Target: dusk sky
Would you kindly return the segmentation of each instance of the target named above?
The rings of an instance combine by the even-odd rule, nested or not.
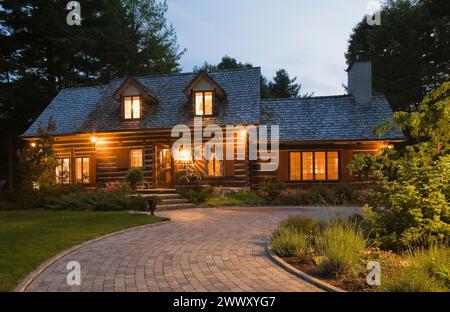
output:
[[[184,73],[190,71],[196,65],[201,65],[205,61],[215,64],[226,54],[235,58],[239,61],[251,63],[255,66],[261,66],[263,75],[271,79],[278,68],[286,68],[291,76],[298,76],[302,85],[302,93],[314,91],[315,95],[343,94],[342,82],[346,84],[346,66],[344,54],[347,48],[347,42],[352,29],[368,12],[367,8],[368,0],[281,0],[277,1],[265,0],[168,0],[169,9],[168,18],[176,29],[180,46],[188,49],[181,61]]]

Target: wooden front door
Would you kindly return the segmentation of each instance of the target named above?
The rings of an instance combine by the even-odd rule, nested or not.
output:
[[[173,187],[173,163],[171,153],[171,149],[167,146],[156,146],[156,188],[169,188]]]

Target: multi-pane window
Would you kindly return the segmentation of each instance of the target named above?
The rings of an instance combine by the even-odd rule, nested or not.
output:
[[[75,175],[76,183],[85,184],[89,184],[90,182],[90,158],[88,157],[80,157],[75,159]]]
[[[338,180],[339,178],[339,153],[337,152],[327,152],[327,179],[330,180]]]
[[[224,171],[223,160],[220,160],[216,158],[215,151],[212,151],[211,154],[210,160],[205,160],[205,164],[207,176],[214,177],[221,177],[224,175]]]
[[[195,92],[194,100],[195,102],[195,115],[200,116],[205,116],[212,115],[213,113],[213,92],[211,91],[202,91],[200,92]]]
[[[56,174],[57,183],[62,184],[70,184],[70,158],[59,158],[61,159],[57,159]]]
[[[139,119],[141,116],[141,110],[140,97],[138,96],[127,96],[123,98],[124,112],[124,119]]]
[[[290,152],[289,169],[290,177],[288,178],[292,181],[335,181],[339,180],[339,152],[335,151],[318,151],[314,152]]]
[[[142,168],[143,166],[143,149],[141,148],[133,148],[135,149],[130,149],[130,167],[133,168]]]

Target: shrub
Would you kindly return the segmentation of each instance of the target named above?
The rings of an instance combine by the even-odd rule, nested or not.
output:
[[[276,202],[282,193],[282,192],[286,190],[286,186],[284,183],[280,182],[266,181],[261,188],[259,192],[259,195],[265,200],[270,203]]]
[[[178,192],[185,197],[191,202],[195,204],[202,204],[208,199],[214,196],[214,188],[210,187],[196,186],[194,187],[184,187],[178,188]]]
[[[68,185],[60,185],[52,187],[44,187],[34,191],[32,196],[31,203],[31,208],[37,209],[42,208],[46,208],[47,205],[51,203],[57,198],[66,195],[74,193],[81,193],[85,191],[83,185],[79,184],[72,184]]]
[[[201,174],[198,173],[195,169],[193,165],[188,165],[185,169],[181,171],[177,179],[178,184],[183,185],[197,185],[198,183],[202,178]]]
[[[352,169],[359,171],[366,171],[367,175],[375,178],[375,185],[369,194],[366,209],[367,223],[371,228],[374,235],[374,240],[384,249],[403,250],[409,247],[427,247],[450,237],[450,173],[450,112],[449,108],[450,100],[450,82],[447,82],[426,97],[416,111],[411,113],[401,112],[396,112],[390,121],[378,127],[380,131],[399,126],[409,134],[414,145],[408,146],[399,151],[392,149],[385,149],[381,155],[370,157],[361,157],[352,162]]]
[[[329,275],[333,274],[337,276],[354,272],[354,270],[359,260],[364,253],[367,242],[362,233],[356,226],[348,222],[345,223],[337,221],[333,221],[323,230],[322,253],[325,258],[320,264],[319,267],[322,273]]]
[[[137,186],[137,184],[142,183],[144,180],[143,170],[140,168],[131,168],[128,172],[125,178],[125,180],[130,186],[133,190],[136,190]]]
[[[368,203],[365,207],[366,222],[371,228],[374,235],[374,240],[382,249],[403,250],[410,246],[417,247],[426,247],[450,238],[450,196],[447,191],[450,184],[450,154],[433,161],[427,161],[418,156],[411,157],[411,160],[402,164],[402,169],[397,172],[398,176],[396,180],[390,180],[383,176],[379,176],[379,180],[368,196]]]
[[[104,190],[108,192],[112,192],[121,190],[125,191],[129,191],[129,186],[120,182],[121,181],[113,181],[109,182],[106,182],[105,185]]]
[[[297,189],[287,189],[282,192],[278,198],[279,199],[275,202],[278,204],[285,205],[304,205],[309,204],[308,197],[304,191]]]
[[[423,292],[450,291],[450,248],[446,247],[440,247],[436,244],[427,249],[409,250],[406,255],[403,267],[387,278],[385,278],[382,284],[383,290],[399,292]]]
[[[357,197],[353,188],[350,184],[346,183],[340,183],[335,186],[334,191],[335,198],[336,204],[343,205],[341,204],[346,204],[355,202]]]
[[[262,198],[256,194],[252,192],[242,191],[238,191],[234,192],[231,192],[220,197],[213,197],[206,200],[203,206],[207,207],[242,206],[258,206],[264,203]]]
[[[332,199],[331,199],[329,190],[325,187],[321,185],[315,185],[311,187],[308,198],[308,202],[311,204],[316,205],[327,205],[332,203]]]
[[[44,208],[54,210],[65,210],[82,211],[86,210],[91,211],[120,211],[125,210],[143,211],[147,210],[147,204],[144,198],[135,196],[131,197],[127,194],[121,191],[115,192],[95,191],[97,192],[74,192],[57,197],[52,197],[41,207]]]
[[[285,257],[290,257],[295,256],[301,259],[305,260],[310,252],[311,248],[309,241],[305,234],[299,232],[292,228],[287,228],[283,227],[277,229],[272,236],[270,244],[274,251],[278,256]]]

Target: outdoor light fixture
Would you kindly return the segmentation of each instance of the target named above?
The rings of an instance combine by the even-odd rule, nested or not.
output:
[[[38,145],[34,142],[33,142],[29,145],[33,148],[34,148]]]
[[[94,136],[91,137],[91,142],[94,144],[98,143],[97,142],[97,138]]]
[[[184,149],[182,149],[178,151],[176,160],[179,161],[184,162],[188,162],[192,161],[192,154],[190,150]]]

